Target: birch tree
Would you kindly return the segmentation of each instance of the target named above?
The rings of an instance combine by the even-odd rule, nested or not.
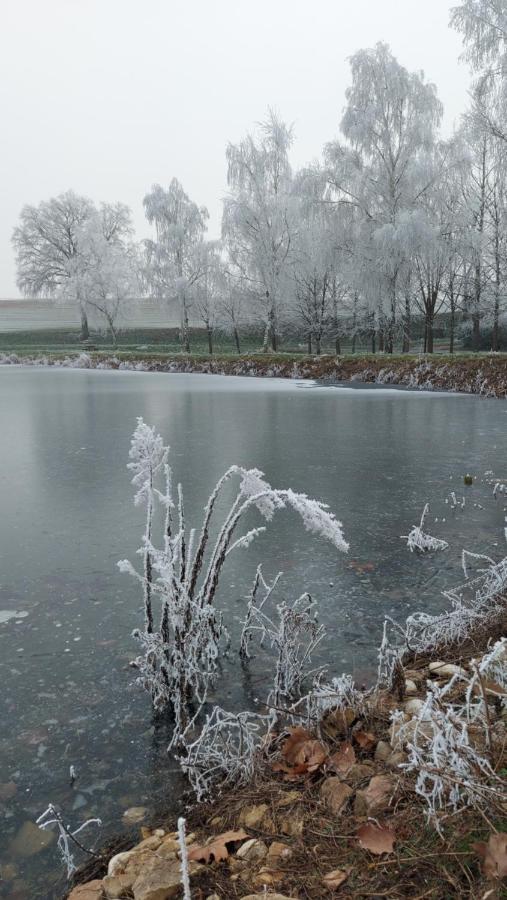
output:
[[[442,107],[433,85],[426,82],[422,73],[410,73],[399,64],[385,44],[377,44],[375,48],[358,51],[351,59],[352,85],[346,92],[347,104],[340,126],[346,143],[336,141],[326,146],[325,157],[329,175],[330,198],[341,204],[351,204],[358,209],[362,223],[361,236],[376,292],[381,281],[383,297],[387,302],[387,325],[386,350],[393,353],[397,309],[400,298],[407,260],[404,230],[407,218],[416,208],[425,191],[433,184],[437,174],[431,167],[431,154],[442,113]]]
[[[267,119],[260,127],[258,135],[249,135],[238,144],[229,144],[226,152],[229,193],[224,202],[222,233],[232,263],[244,283],[256,298],[264,327],[264,350],[270,343],[273,351],[277,350],[281,316],[287,296],[290,260],[293,244],[295,221],[295,202],[292,192],[292,174],[289,158],[289,152],[293,139],[292,130],[271,110]]]
[[[204,276],[202,245],[209,215],[206,208],[197,206],[188,196],[177,179],[173,178],[167,191],[157,183],[144,198],[143,203],[148,222],[155,226],[156,240],[146,240],[146,279],[155,295],[166,302],[177,298],[180,317],[180,341],[185,352],[190,352],[189,312],[192,305],[194,288]]]

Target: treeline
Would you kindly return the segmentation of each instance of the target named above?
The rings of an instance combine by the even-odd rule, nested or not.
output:
[[[450,352],[454,351],[457,333],[469,348],[499,350],[504,340],[507,272],[507,0],[465,0],[452,11],[451,24],[463,34],[464,54],[474,70],[470,107],[450,140],[442,140],[439,131],[443,110],[434,86],[419,72],[410,72],[400,65],[385,44],[357,52],[351,59],[351,79],[338,137],[325,146],[319,162],[295,172],[290,163],[293,130],[272,110],[258,130],[226,148],[228,190],[223,206],[221,240],[207,239],[208,210],[194,203],[174,177],[167,188],[155,184],[142,201],[152,236],[135,243],[129,209],[121,203],[96,205],[70,191],[36,206],[25,206],[13,236],[20,290],[29,295],[65,297],[79,306],[83,339],[88,336],[90,319],[109,331],[113,339],[129,302],[140,293],[178,307],[181,349],[190,352],[192,324],[205,329],[211,353],[216,329],[228,330],[239,353],[243,333],[262,328],[262,348],[277,351],[283,339],[296,335],[317,355],[330,342],[338,354],[344,341],[366,343],[371,351],[409,352],[422,320],[424,351],[433,353],[437,316],[444,324]]]

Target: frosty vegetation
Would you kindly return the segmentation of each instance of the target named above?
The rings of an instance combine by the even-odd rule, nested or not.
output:
[[[102,823],[99,818],[90,818],[74,830],[64,822],[62,815],[52,803],[36,821],[37,826],[44,830],[56,828],[58,835],[57,845],[62,861],[66,868],[68,879],[76,869],[75,854],[76,850],[80,851],[89,856],[96,855],[94,851],[86,848],[77,837],[86,829],[93,825],[100,827]]]
[[[126,559],[118,566],[137,580],[143,590],[144,626],[134,633],[142,651],[133,664],[138,671],[138,682],[150,693],[155,710],[171,709],[175,724],[173,742],[179,741],[199,715],[207,700],[209,690],[217,678],[219,661],[228,646],[228,634],[216,601],[224,564],[231,553],[248,548],[265,526],[251,528],[238,536],[237,532],[248,511],[255,509],[268,524],[276,512],[289,508],[298,513],[307,531],[326,539],[339,551],[346,552],[348,548],[340,523],[324,504],[293,491],[272,488],[259,470],[231,466],[218,482],[207,503],[199,532],[186,526],[181,484],[173,492],[172,471],[168,463],[169,450],[155,430],[139,419],[132,439],[129,468],[136,491],[135,504],[145,509],[145,529],[139,553],[143,570],[139,571]],[[310,633],[310,651],[319,635],[307,621],[308,613],[282,606],[279,610],[278,640],[279,648],[279,692],[292,689],[295,676],[290,666],[305,665],[309,652],[301,650],[300,631]],[[226,513],[217,521],[217,507],[225,486],[234,479],[239,481],[235,497]],[[250,632],[260,623],[254,618],[259,612],[251,602],[248,606],[246,632]],[[162,511],[161,544],[156,546],[154,534],[157,510]],[[290,636],[289,643],[279,641],[280,632]],[[270,639],[276,641],[275,626],[271,623]]]
[[[401,536],[407,540],[407,545],[411,552],[417,550],[421,552],[443,550],[448,549],[448,542],[434,537],[424,532],[423,527],[425,519],[429,511],[429,504],[426,504],[422,513],[419,525],[413,527],[407,536]]]
[[[360,49],[350,57],[350,77],[341,121],[330,124],[330,138],[317,161],[294,172],[291,159],[295,130],[272,109],[258,127],[225,149],[227,182],[220,241],[208,240],[208,210],[190,197],[175,176],[166,187],[155,183],[142,200],[151,234],[136,244],[132,238],[130,212],[122,203],[97,205],[71,191],[23,208],[13,235],[20,290],[27,296],[64,298],[75,303],[81,315],[83,339],[89,335],[89,317],[113,337],[131,298],[157,298],[170,320],[179,319],[182,351],[190,351],[192,326],[204,329],[211,354],[217,330],[230,333],[239,354],[244,336],[254,331],[265,350],[279,350],[284,338],[296,336],[302,346],[319,355],[324,345],[339,354],[344,338],[355,349],[408,352],[413,345],[415,319],[425,352],[433,353],[436,327],[444,330],[452,354],[458,335],[468,348],[497,350],[506,345],[507,211],[506,175],[507,155],[507,22],[505,0],[461,0],[451,11],[451,24],[463,38],[464,57],[473,70],[469,107],[450,137],[441,138],[443,108],[435,87],[420,73],[401,66],[386,43]]]

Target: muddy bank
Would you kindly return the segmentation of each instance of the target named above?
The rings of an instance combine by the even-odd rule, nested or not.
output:
[[[74,356],[53,354],[41,356],[22,356],[14,353],[0,355],[0,365],[16,364],[73,368],[113,369],[149,372],[194,373],[318,380],[326,384],[344,384],[348,383],[390,385],[416,390],[461,392],[495,398],[507,398],[507,355],[469,355],[429,357],[392,356],[344,357],[325,356],[319,357],[296,357],[292,355],[260,355],[203,357],[195,356],[122,353],[111,355],[88,351]]]

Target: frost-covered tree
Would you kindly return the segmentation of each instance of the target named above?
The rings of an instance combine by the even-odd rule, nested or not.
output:
[[[361,245],[365,271],[369,275],[363,287],[377,297],[381,288],[380,299],[386,306],[387,325],[386,350],[393,352],[397,310],[410,257],[406,245],[407,222],[438,174],[432,165],[432,152],[443,109],[433,85],[425,81],[422,73],[411,73],[399,64],[385,44],[377,44],[375,48],[358,51],[351,59],[352,85],[346,92],[347,104],[340,126],[346,143],[335,141],[325,148],[325,157],[328,173],[330,199],[356,208],[359,218],[357,238]]]
[[[205,268],[203,264],[206,255],[201,251],[209,215],[206,208],[197,206],[188,196],[177,179],[173,178],[167,190],[159,185],[154,185],[143,201],[146,217],[149,223],[155,226],[156,238],[145,241],[146,253],[146,279],[156,297],[166,302],[177,299],[180,313],[180,341],[185,352],[190,352],[189,311],[192,305],[194,288],[204,276]]]
[[[195,286],[194,291],[194,303],[196,315],[203,323],[206,333],[209,354],[213,356],[213,339],[219,316],[221,294],[223,286],[223,264],[220,252],[220,244],[215,241],[205,241],[198,250],[201,256],[202,276]]]
[[[268,119],[260,126],[259,135],[248,135],[238,144],[229,144],[226,152],[228,169],[227,176],[229,192],[224,202],[222,234],[232,264],[251,294],[255,297],[265,330],[264,349],[270,344],[273,350],[277,350],[280,322],[287,295],[290,263],[295,225],[295,201],[292,190],[292,174],[289,158],[289,152],[293,139],[292,130],[271,110]]]
[[[86,265],[81,280],[82,289],[85,299],[86,312],[102,327],[109,332],[115,346],[117,338],[117,322],[126,312],[130,303],[139,293],[139,261],[136,247],[119,240],[106,230],[109,237],[105,235],[101,216],[96,216],[86,226],[81,243],[81,249],[86,259]]]
[[[89,199],[68,191],[55,198],[42,202],[37,206],[27,205],[21,210],[20,223],[14,230],[12,238],[16,255],[18,288],[26,295],[39,296],[54,296],[69,286],[69,282],[74,276],[76,260],[79,252],[79,242],[83,227],[95,213],[94,205]],[[85,301],[76,283],[75,301],[81,315],[81,338],[86,339],[89,335]]]

